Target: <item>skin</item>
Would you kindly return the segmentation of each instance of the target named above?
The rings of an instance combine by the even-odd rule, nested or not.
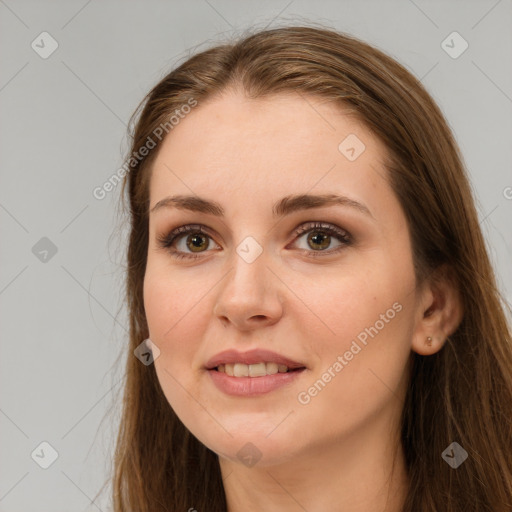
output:
[[[387,149],[366,127],[335,105],[310,97],[284,93],[263,99],[248,99],[238,90],[229,90],[221,96],[199,104],[166,138],[154,163],[150,186],[150,208],[168,195],[192,194],[219,202],[226,211],[224,218],[172,208],[162,208],[150,214],[148,256],[143,298],[152,342],[161,350],[154,366],[167,400],[190,431],[219,456],[229,511],[398,511],[406,493],[407,479],[399,436],[399,420],[407,384],[407,371],[411,350],[426,355],[436,353],[460,322],[462,311],[458,295],[448,279],[417,285],[414,275],[410,237],[404,213],[388,182],[382,161]],[[257,347],[272,350],[306,365],[306,369],[293,383],[267,394],[250,398],[228,396],[213,385],[204,365],[212,356],[230,347],[243,352]],[[346,206],[328,206],[296,212],[275,221],[271,206],[285,195],[339,193],[365,204],[372,216]],[[298,401],[298,394],[308,390],[366,328],[373,326],[395,302],[403,307],[367,343],[306,405]],[[197,223],[209,228],[209,247],[204,240],[200,254],[186,246],[187,233],[173,247],[199,259],[176,259],[156,241],[174,228]],[[308,238],[308,232],[296,237],[294,228],[315,221],[332,224],[350,233],[354,243],[346,246],[332,235],[326,251],[342,250],[312,258],[304,253],[322,252]],[[355,134],[367,147],[354,162],[337,149],[348,134]],[[235,250],[248,235],[256,239],[264,252],[249,264]],[[261,458],[250,468],[236,454],[248,442],[256,447]],[[434,339],[429,347],[426,342],[427,335]]]

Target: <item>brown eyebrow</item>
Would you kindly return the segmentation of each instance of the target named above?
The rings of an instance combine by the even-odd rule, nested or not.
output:
[[[313,195],[311,194],[287,195],[274,204],[272,211],[274,217],[281,217],[297,211],[332,205],[341,205],[350,207],[356,209],[364,214],[374,218],[370,211],[365,205],[347,197],[333,194]],[[218,217],[223,217],[225,212],[221,205],[214,201],[207,200],[198,196],[184,195],[176,195],[167,197],[157,202],[150,212],[154,212],[163,208],[175,208],[214,215]]]

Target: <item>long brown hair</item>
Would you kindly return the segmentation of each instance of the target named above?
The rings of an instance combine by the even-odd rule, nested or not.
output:
[[[403,512],[461,512],[478,511],[509,512],[512,508],[512,343],[505,313],[506,303],[500,295],[479,223],[472,193],[460,151],[441,111],[419,81],[392,58],[356,38],[324,28],[288,27],[252,33],[231,44],[223,44],[194,55],[162,79],[143,100],[132,117],[130,132],[131,146],[121,197],[128,191],[130,230],[126,274],[126,289],[130,326],[122,414],[114,459],[113,494],[115,512],[203,511],[226,512],[226,502],[217,455],[199,442],[180,421],[165,398],[153,365],[145,366],[132,353],[149,334],[143,302],[143,285],[148,245],[149,182],[152,164],[162,142],[155,135],[163,124],[172,137],[169,116],[192,100],[200,103],[233,86],[241,87],[250,98],[291,91],[322,98],[349,109],[386,144],[391,156],[386,166],[392,187],[406,215],[411,237],[417,284],[428,278],[445,263],[454,273],[464,308],[463,320],[438,353],[427,357],[413,353],[411,374],[402,416],[402,442],[410,483]],[[440,456],[451,441],[457,441],[469,454],[468,460],[454,470]],[[142,158],[138,152],[150,136],[157,146]]]

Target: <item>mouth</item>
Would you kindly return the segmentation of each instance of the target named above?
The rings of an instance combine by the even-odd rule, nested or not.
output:
[[[257,349],[242,353],[234,350],[228,350],[218,354],[208,361],[205,366],[214,385],[225,394],[240,397],[252,397],[269,393],[292,384],[307,368],[304,364],[268,350]]]
[[[262,377],[270,375],[274,375],[280,373],[287,373],[300,371],[305,369],[305,367],[299,367],[291,368],[284,364],[279,364],[275,362],[259,362],[254,364],[234,363],[229,363],[221,364],[211,369],[225,374],[231,377]]]

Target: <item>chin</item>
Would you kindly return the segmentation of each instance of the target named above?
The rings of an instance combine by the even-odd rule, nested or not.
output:
[[[251,468],[256,465],[259,467],[274,466],[285,462],[294,456],[293,450],[297,451],[296,437],[290,435],[284,430],[278,436],[277,432],[272,432],[269,437],[269,429],[264,430],[252,429],[241,432],[229,430],[232,436],[226,433],[222,438],[203,438],[195,436],[204,444],[221,458],[229,460],[237,464],[241,464]]]

